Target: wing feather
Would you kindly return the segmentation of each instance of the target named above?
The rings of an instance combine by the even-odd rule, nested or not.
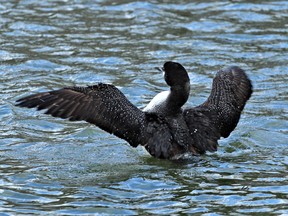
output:
[[[112,85],[99,83],[98,85],[83,87],[69,87],[53,91],[36,94],[19,99],[17,106],[32,108],[34,107],[38,109],[38,110],[47,109],[45,114],[49,114],[53,116],[71,120],[72,121],[83,120],[93,124],[110,133],[112,133],[119,137],[128,141],[131,145],[135,147],[139,144],[143,144],[144,140],[144,125],[146,120],[144,112],[143,112],[132,104],[116,87]]]
[[[217,140],[221,137],[228,137],[237,125],[240,118],[241,112],[252,93],[252,85],[250,80],[246,74],[241,68],[234,66],[218,71],[218,72],[213,81],[211,93],[207,100],[202,104],[200,106],[184,110],[184,116],[192,136],[195,146],[199,149],[205,152],[205,150],[213,151],[217,149]],[[203,131],[196,133],[199,129]],[[197,117],[202,114],[201,118]]]
[[[246,103],[250,97],[253,91],[251,82],[244,70],[236,66],[232,66],[218,72],[216,76],[213,81],[211,93],[207,100],[200,107],[206,107],[213,112],[217,112],[217,118],[215,123],[218,125],[221,136],[228,137],[238,124],[242,110],[243,110]]]

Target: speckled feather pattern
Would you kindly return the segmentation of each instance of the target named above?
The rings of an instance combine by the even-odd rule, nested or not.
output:
[[[235,66],[219,71],[213,81],[211,93],[207,100],[202,104],[196,107],[182,110],[182,105],[187,101],[189,93],[189,78],[185,69],[178,63],[169,62],[164,64],[165,72],[170,72],[165,75],[165,81],[171,85],[170,91],[167,92],[165,100],[153,100],[161,104],[150,104],[142,111],[136,107],[126,98],[122,92],[112,85],[100,83],[96,85],[85,87],[67,87],[58,90],[36,94],[19,99],[17,106],[32,108],[34,107],[39,110],[46,109],[46,114],[74,121],[83,120],[96,125],[96,126],[125,140],[133,147],[140,145],[144,146],[151,155],[158,158],[175,159],[187,152],[195,155],[217,150],[217,142],[220,137],[227,137],[235,128],[240,118],[241,112],[252,93],[252,87],[251,82],[243,70]]]
[[[221,137],[228,137],[235,128],[238,123],[242,111],[246,102],[250,97],[252,93],[252,84],[243,70],[238,67],[234,66],[219,71],[213,81],[211,93],[207,100],[201,105],[197,107],[184,110],[184,114],[194,145],[200,153],[205,153],[206,150],[211,151],[217,151],[217,140]]]
[[[241,112],[243,110],[247,100],[249,99],[252,93],[252,86],[251,82],[248,78],[244,71],[240,68],[236,66],[233,66],[219,71],[213,81],[211,93],[209,97],[202,107],[208,107],[213,113],[213,111],[217,113],[217,119],[216,121],[219,127],[220,133],[222,137],[228,137],[235,128],[240,118]]]
[[[127,98],[113,85],[99,83],[98,85],[86,87],[67,87],[59,90],[37,94],[20,99],[18,106],[28,107],[31,108],[36,106],[38,110],[47,109],[46,114],[74,121],[83,120],[93,124],[108,132],[128,141],[132,146],[136,146],[142,142],[141,132],[143,131],[143,127],[145,123],[144,113],[127,100]]]

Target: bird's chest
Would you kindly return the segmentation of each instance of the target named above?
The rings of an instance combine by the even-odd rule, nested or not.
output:
[[[189,129],[184,118],[182,114],[179,114],[179,115],[171,117],[167,117],[167,119],[168,125],[171,131],[171,133],[174,139],[175,142],[184,147],[187,147],[189,144],[190,140]]]

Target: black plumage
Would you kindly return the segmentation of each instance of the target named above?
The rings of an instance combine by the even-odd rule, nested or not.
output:
[[[188,99],[190,87],[189,78],[185,69],[181,64],[173,62],[166,62],[163,68],[165,81],[170,87],[169,91],[158,94],[147,106],[143,111],[139,109],[135,106],[126,98],[122,92],[112,85],[100,83],[94,86],[82,87],[67,87],[58,90],[36,94],[17,100],[16,106],[26,107],[31,108],[35,107],[39,110],[46,109],[46,114],[74,121],[83,120],[93,124],[106,131],[113,134],[122,139],[126,140],[131,146],[136,147],[140,145],[144,146],[149,153],[158,158],[176,159],[186,152],[193,154],[202,154],[208,151],[217,151],[217,140],[221,137],[228,137],[237,125],[246,102],[250,97],[252,93],[252,87],[251,82],[243,70],[238,67],[230,67],[219,71],[213,81],[212,90],[210,95],[204,103],[196,107],[182,110],[182,107]]]

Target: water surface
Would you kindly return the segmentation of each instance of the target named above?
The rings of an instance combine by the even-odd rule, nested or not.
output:
[[[288,215],[288,157],[287,144],[288,68],[287,64],[288,34],[287,17],[288,1],[186,1],[153,1],[145,2],[123,1],[47,1],[19,0],[15,1],[0,1],[0,90],[0,211],[7,215],[24,214],[57,214],[62,215],[89,214],[163,214],[234,215],[263,214],[274,213],[280,215]],[[247,71],[254,85],[254,94],[246,106],[238,126],[229,138],[219,141],[219,151],[181,162],[164,161],[152,158],[141,148],[133,149],[125,142],[83,122],[70,122],[44,115],[33,110],[14,107],[15,100],[32,92],[40,92],[72,85],[90,85],[99,82],[111,83],[119,87],[134,104],[141,108],[157,93],[167,88],[161,75],[154,68],[168,60],[179,61],[188,69],[191,80],[191,93],[187,107],[201,104],[209,95],[213,76],[217,70],[229,65],[238,65]]]

